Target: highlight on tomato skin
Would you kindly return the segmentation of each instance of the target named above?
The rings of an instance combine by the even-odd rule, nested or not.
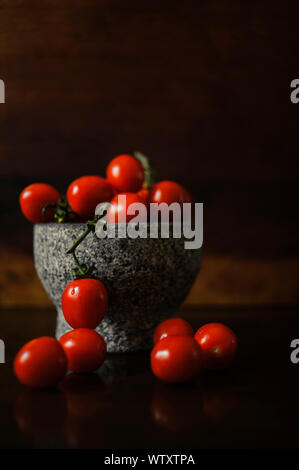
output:
[[[77,328],[61,336],[59,341],[65,352],[68,362],[68,369],[77,373],[85,373],[97,370],[102,364],[106,356],[106,344],[102,336],[92,329],[84,328]]]
[[[178,183],[172,181],[164,180],[166,181],[161,181],[157,183],[151,188],[149,196],[150,200],[150,203],[158,203],[158,204],[163,202],[169,204],[176,202],[181,204],[193,201],[191,196],[187,190],[187,189]]]
[[[191,325],[187,321],[183,319],[178,317],[179,318],[171,318],[164,321],[159,324],[156,328],[154,332],[153,339],[153,343],[156,344],[160,340],[168,336],[189,336],[194,337],[194,331]]]
[[[138,210],[136,214],[129,214],[127,213],[129,205],[136,203],[142,204],[145,210],[144,217],[144,223],[147,219],[147,213],[146,208],[144,204],[144,200],[136,193],[120,193],[113,198],[110,203],[111,204],[107,212],[107,219],[108,223],[113,224],[124,223],[128,223],[138,212]],[[125,196],[125,201],[124,199],[120,196]]]
[[[137,159],[130,155],[124,154],[118,156],[111,160],[107,168],[107,179],[118,192],[122,193],[127,192],[134,193],[139,191],[142,187],[144,180],[144,170],[141,164]]]
[[[67,285],[61,297],[62,303],[62,309],[66,322],[73,328],[86,328],[95,329],[102,321],[107,311],[108,301],[108,295],[105,286],[100,281],[89,278],[73,280],[72,282]]]
[[[19,201],[22,213],[30,222],[34,223],[51,222],[54,218],[54,211],[51,209],[47,210],[43,215],[43,208],[48,205],[53,205],[57,204],[60,198],[59,192],[52,186],[48,184],[44,183],[33,183],[23,189],[19,197]]]
[[[115,194],[115,190],[111,184],[106,179],[96,175],[90,175],[88,176],[83,176],[73,181],[69,186],[67,190],[67,199],[73,211],[77,214],[84,220],[94,219],[96,206],[103,202],[109,202]]]
[[[190,336],[168,336],[168,337],[161,339],[154,347],[151,354],[151,367],[155,376],[161,380],[170,383],[176,383],[187,382],[193,379],[199,374],[202,364],[202,359],[201,350],[197,342]]]
[[[200,346],[202,351],[204,368],[209,369],[223,369],[229,367],[232,363],[236,355],[238,343],[235,333],[228,327],[221,323],[209,323],[199,328],[194,337]]]
[[[23,384],[35,388],[45,388],[54,387],[62,380],[66,373],[67,369],[67,358],[61,345],[56,339],[49,337],[40,337],[25,344],[20,350],[16,356],[14,362],[14,371],[17,378]]]

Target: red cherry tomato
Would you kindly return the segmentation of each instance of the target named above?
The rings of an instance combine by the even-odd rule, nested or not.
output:
[[[179,184],[171,181],[162,181],[157,183],[151,188],[150,193],[150,203],[160,203],[164,202],[170,204],[174,202],[177,202],[181,204],[187,202],[191,202],[192,200],[191,196],[185,188]]]
[[[57,204],[60,198],[59,192],[52,186],[48,184],[42,183],[35,183],[26,187],[21,193],[19,199],[20,204],[23,215],[29,220],[34,223],[45,222],[51,222],[54,218],[54,210],[47,210],[43,218],[42,211],[43,207],[49,204]]]
[[[168,337],[161,339],[154,347],[151,354],[151,367],[154,374],[160,379],[166,382],[172,383],[176,383],[188,381],[196,377],[201,367],[201,350],[194,338],[187,336],[168,336]]]
[[[188,322],[181,318],[171,318],[164,321],[158,325],[154,332],[153,343],[156,344],[160,340],[168,336],[189,336],[194,337],[194,330]]]
[[[67,199],[73,211],[78,214],[81,218],[85,220],[94,218],[95,210],[97,205],[102,202],[109,202],[115,194],[115,191],[111,184],[104,178],[97,176],[83,176],[73,181],[69,186],[67,192]]]
[[[220,323],[209,323],[199,328],[194,337],[200,346],[203,354],[203,364],[205,368],[210,369],[226,368],[230,365],[236,354],[237,348],[237,340],[236,336],[232,330],[226,326]]]
[[[68,284],[62,295],[62,308],[64,316],[66,320],[72,328],[86,328],[95,329],[100,323],[104,317],[107,311],[108,297],[107,292],[104,286],[100,281],[93,279],[78,279],[80,280],[75,280]]]
[[[129,222],[138,212],[138,210],[136,214],[127,214],[128,207],[134,203],[140,203],[145,204],[141,197],[134,193],[122,193],[124,194],[119,194],[114,197],[111,202],[111,206],[109,208],[107,213],[107,217],[108,223],[114,223]],[[127,196],[123,203],[121,196]]]
[[[67,359],[63,349],[58,341],[53,338],[47,337],[42,337],[33,340],[24,345],[18,353],[14,361],[14,372],[20,382],[31,387],[39,388],[52,387],[58,384],[59,381],[62,380],[66,373],[67,369]]]
[[[85,328],[79,328],[71,331],[62,336],[59,340],[64,350],[68,360],[68,369],[77,373],[86,373],[98,369],[105,359],[106,353],[106,343],[100,334],[93,330]]]
[[[143,200],[144,204],[148,204],[149,202],[149,192],[148,190],[144,188],[137,192],[137,195]]]
[[[135,158],[129,155],[119,155],[112,160],[109,164],[107,168],[107,178],[110,183],[115,187],[118,192],[136,192],[140,190],[142,186],[144,179],[144,171],[142,166],[140,162]]]

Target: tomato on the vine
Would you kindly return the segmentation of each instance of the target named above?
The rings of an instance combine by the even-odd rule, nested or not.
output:
[[[109,202],[115,194],[115,191],[111,184],[105,179],[99,176],[95,176],[83,176],[73,181],[69,186],[67,190],[67,199],[73,211],[85,220],[94,218],[96,206],[100,203],[105,202]]]
[[[176,383],[188,381],[196,377],[200,371],[201,365],[201,350],[197,342],[190,336],[167,336],[156,343],[151,354],[151,367],[154,374],[160,379],[166,382],[172,383]]]
[[[44,183],[35,183],[24,188],[20,195],[19,200],[21,209],[24,216],[33,223],[48,222],[52,221],[54,218],[54,212],[52,209],[46,210],[43,216],[42,210],[45,206],[57,204],[60,198],[59,192],[52,186],[48,184]]]
[[[170,318],[160,323],[156,328],[154,332],[153,339],[153,343],[156,344],[160,340],[168,336],[189,336],[194,337],[194,331],[191,325],[185,320],[181,318]]]
[[[228,367],[232,362],[236,354],[237,348],[237,339],[235,333],[228,327],[220,323],[209,323],[199,328],[194,337],[200,346],[202,351],[203,359],[203,366],[208,369],[220,369]]]
[[[104,317],[107,311],[108,297],[105,286],[99,281],[94,279],[87,278],[75,280],[68,284],[63,293],[61,298],[62,302],[62,308],[64,316],[66,320],[72,328],[88,328],[95,329],[100,323]]]
[[[68,369],[77,373],[86,373],[98,369],[105,359],[106,353],[106,344],[102,336],[92,329],[82,328],[77,328],[63,335],[59,340],[64,350],[68,360]]]
[[[138,194],[134,193],[125,193],[116,195],[111,201],[110,204],[111,204],[107,212],[107,217],[108,223],[125,223],[130,221],[136,214],[135,213],[131,214],[127,213],[129,206],[134,203],[140,203],[144,205],[144,201]],[[125,198],[121,197],[125,195]]]
[[[158,204],[163,202],[169,205],[175,202],[182,204],[188,202],[192,202],[192,198],[186,188],[179,184],[175,182],[169,181],[162,181],[157,183],[151,188],[150,193],[150,202],[153,203],[158,203]]]
[[[107,168],[107,178],[110,183],[115,187],[118,192],[136,192],[140,190],[144,181],[144,172],[143,168],[141,164],[137,159],[130,155],[123,154],[116,157],[110,162]]]
[[[22,347],[15,358],[14,363],[14,372],[20,382],[31,387],[39,388],[52,387],[58,384],[66,374],[67,368],[67,359],[63,349],[59,342],[56,339],[48,337],[40,337],[29,342]]]

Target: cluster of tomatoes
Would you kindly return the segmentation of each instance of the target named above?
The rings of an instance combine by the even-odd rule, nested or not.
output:
[[[61,337],[59,341],[53,338],[45,337],[34,339],[21,348],[14,361],[14,371],[20,382],[26,385],[39,388],[55,386],[62,380],[68,370],[77,373],[86,373],[98,369],[102,364],[106,355],[106,344],[102,336],[94,330],[101,322],[107,312],[108,298],[107,292],[102,282],[92,279],[80,279],[71,282],[65,289],[62,296],[62,309],[66,320],[73,329]]]
[[[147,178],[148,168],[136,158],[130,155],[120,155],[111,160],[106,170],[106,178],[94,175],[81,177],[75,180],[69,185],[66,195],[67,201],[63,202],[60,194],[53,186],[43,183],[35,183],[26,187],[20,194],[20,206],[25,217],[33,223],[49,222],[55,219],[59,222],[76,220],[84,222],[93,218],[96,206],[101,203],[107,202],[111,203],[110,213],[113,217],[113,221],[124,220],[128,221],[134,216],[127,214],[127,207],[133,203],[159,203],[163,202],[169,204],[176,202],[181,204],[192,201],[190,194],[182,185],[171,181],[161,181],[151,186],[150,178]],[[126,195],[126,201],[125,205],[118,198],[119,194]]]
[[[35,183],[25,188],[20,195],[20,206],[25,217],[33,223],[50,222],[54,220],[58,222],[76,221],[85,222],[94,218],[97,205],[109,201],[108,218],[111,213],[113,221],[124,220],[129,221],[133,216],[126,211],[131,203],[165,203],[169,205],[175,202],[181,204],[193,201],[187,190],[179,184],[171,181],[163,181],[153,184],[150,166],[145,156],[136,153],[135,156],[127,155],[118,155],[108,165],[105,178],[96,175],[80,177],[69,184],[65,200],[53,186],[43,183]],[[62,296],[62,309],[66,320],[73,329],[58,340],[48,337],[38,338],[27,343],[18,353],[14,362],[15,373],[21,383],[34,387],[51,387],[60,382],[68,370],[78,373],[90,372],[100,367],[106,357],[106,345],[104,339],[95,330],[102,320],[107,310],[108,297],[104,285],[99,281],[88,278],[82,278],[69,283]],[[126,195],[125,202],[123,197],[119,199],[119,195]]]
[[[161,323],[156,329],[154,335],[154,347],[151,354],[151,367],[154,374],[160,379],[169,383],[177,383],[189,381],[195,378],[199,373],[201,369],[222,369],[230,366],[236,354],[237,348],[237,340],[236,336],[232,330],[226,326],[220,323],[209,323],[199,328],[195,334],[191,325],[183,319],[179,318],[172,318]]]
[[[61,337],[59,341],[49,337],[43,337],[32,340],[21,348],[14,361],[14,371],[20,382],[28,386],[40,388],[56,386],[64,377],[68,370],[77,373],[87,373],[98,369],[102,364],[106,355],[106,344],[102,336],[94,330],[101,322],[107,312],[108,297],[104,285],[99,281],[92,279],[82,279],[71,282],[65,289],[62,296],[62,309],[66,320],[73,329]],[[172,318],[161,323],[156,329],[153,337],[154,347],[151,354],[151,368],[156,377],[165,382],[172,383],[178,383],[192,380],[198,375],[201,369],[221,369],[230,366],[236,354],[237,346],[237,338],[231,329],[220,323],[210,323],[203,326],[195,333],[191,325],[181,318]]]

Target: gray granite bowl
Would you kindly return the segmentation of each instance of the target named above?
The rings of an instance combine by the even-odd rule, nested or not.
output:
[[[180,305],[186,297],[199,271],[200,265],[200,249],[184,249],[184,238],[160,238],[112,238],[98,239],[90,233],[75,251],[81,263],[94,264],[95,268],[92,277],[102,281],[108,291],[109,301],[108,312],[97,330],[106,340],[108,352],[130,352],[150,349],[152,345],[152,334],[157,324],[167,318],[175,316]],[[57,338],[71,329],[64,319],[61,307],[61,296],[67,284],[73,280],[71,271],[74,266],[73,257],[66,253],[74,241],[85,229],[85,224],[64,224],[51,223],[47,224],[35,224],[34,229],[34,256],[36,271],[48,295],[56,307],[58,314],[56,332]],[[147,230],[148,224],[144,224],[144,230]]]

